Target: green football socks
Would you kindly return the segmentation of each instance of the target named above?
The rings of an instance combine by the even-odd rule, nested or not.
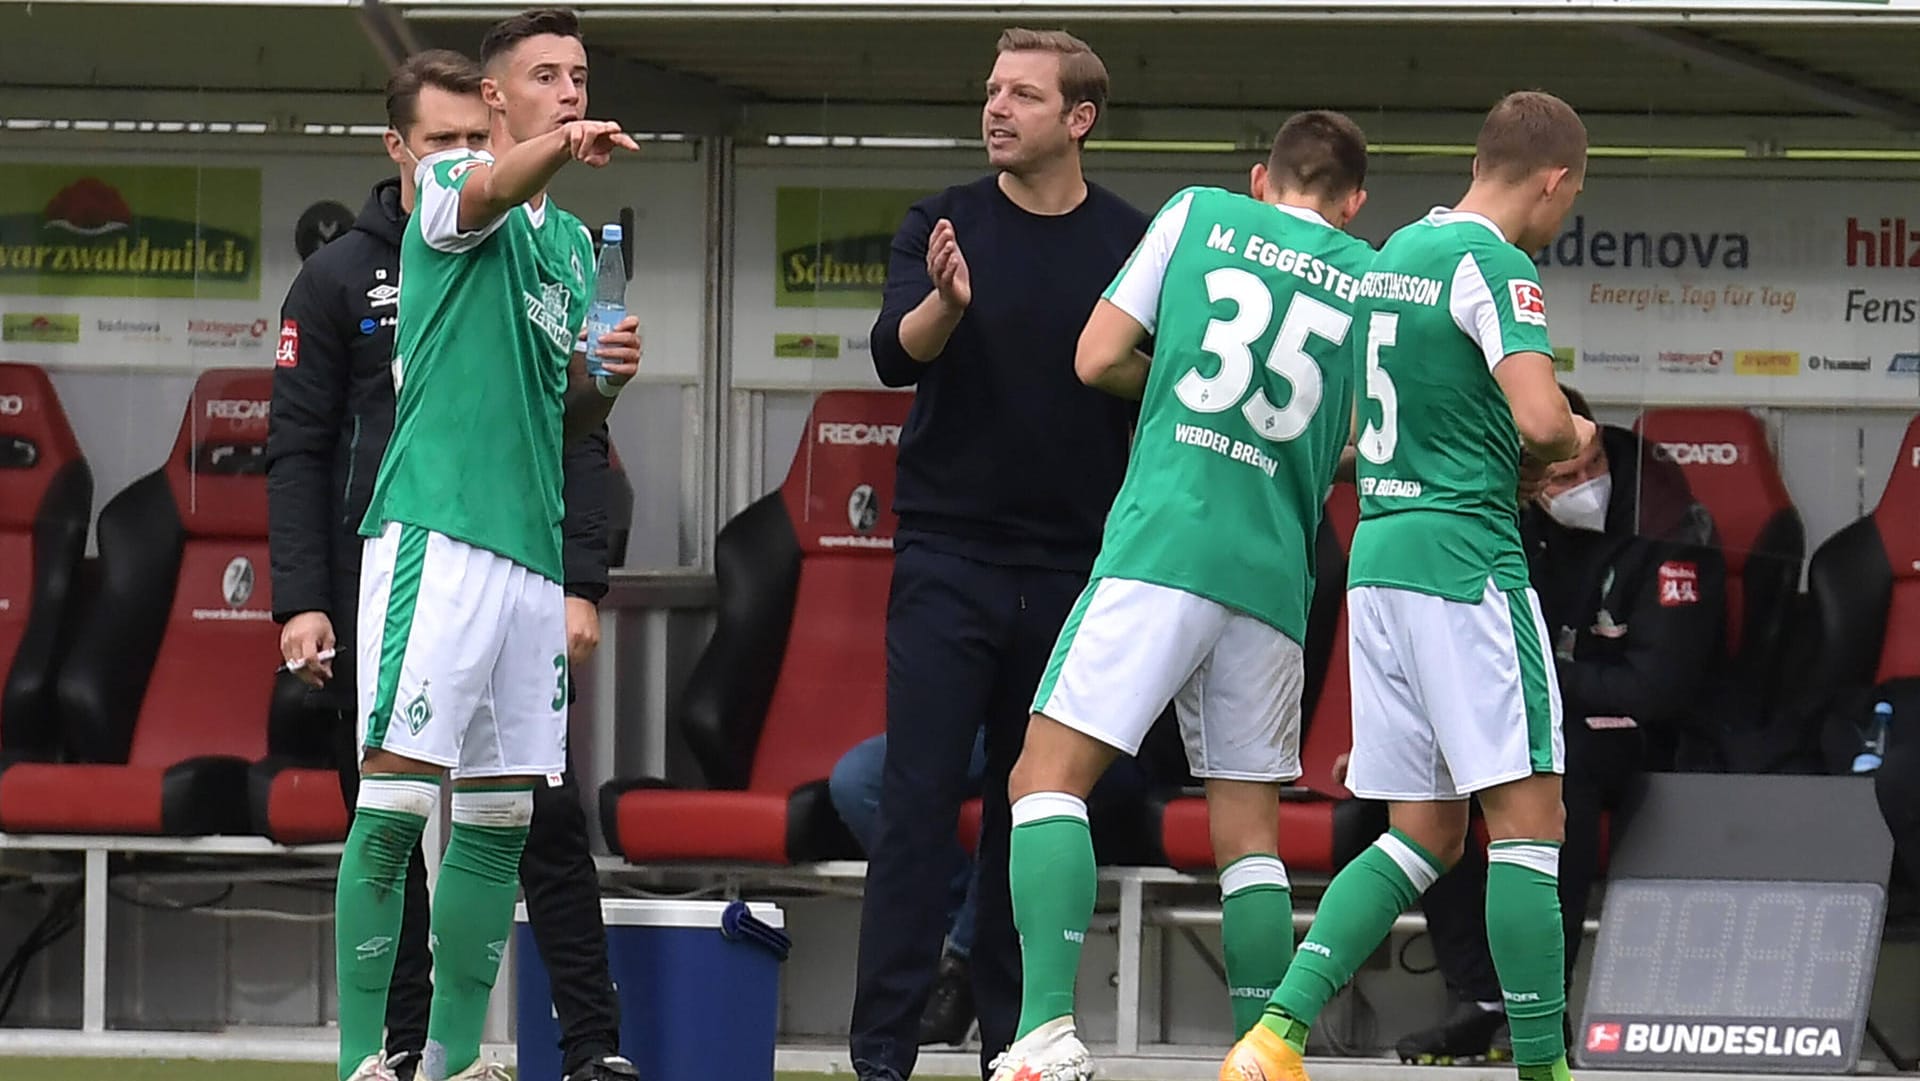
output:
[[[337,877],[335,922],[339,1044],[338,1076],[345,1081],[365,1058],[383,1052],[386,1007],[403,915],[406,868],[424,830],[427,818],[438,806],[439,784],[433,776],[374,775],[362,779],[353,822],[344,846]]]
[[[1391,930],[1393,923],[1442,873],[1440,862],[1400,831],[1391,829],[1335,876],[1317,908],[1317,916],[1259,1022],[1304,1054],[1307,1031],[1324,1007]]]
[[[1292,909],[1290,885],[1282,862],[1274,855],[1256,854],[1237,859],[1219,872],[1222,899],[1222,946],[1236,1041],[1257,1023],[1273,990],[1281,984],[1293,956]]]
[[[1014,1039],[1020,1039],[1047,1022],[1072,1015],[1080,957],[1097,896],[1097,871],[1085,801],[1064,792],[1044,792],[1028,795],[1013,803],[1009,866],[1011,901],[1022,954],[1022,1008]]]
[[[1558,890],[1559,843],[1535,840],[1494,841],[1488,848],[1486,911],[1489,949],[1503,990],[1515,1061],[1528,1081],[1546,1081],[1556,1075],[1536,1072],[1559,1064],[1560,1077],[1565,1077],[1563,1016],[1565,1009],[1564,940]],[[1535,1075],[1526,1074],[1529,1067],[1537,1068]]]
[[[422,1064],[425,1078],[439,1081],[471,1066],[478,1058],[489,1001],[508,940],[518,888],[518,870],[532,815],[531,789],[456,790],[452,798],[453,819],[432,906],[433,991],[427,1043]]]

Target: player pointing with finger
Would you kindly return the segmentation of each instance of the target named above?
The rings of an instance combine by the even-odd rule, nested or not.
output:
[[[342,1078],[382,1081],[392,1076],[381,1055],[381,1027],[402,908],[400,888],[408,855],[438,804],[440,778],[453,773],[452,826],[432,907],[433,997],[420,1076],[430,1081],[505,1077],[478,1059],[481,1029],[510,928],[518,869],[532,814],[532,786],[564,771],[568,677],[561,545],[563,440],[598,428],[640,357],[631,317],[596,344],[608,374],[591,380],[574,351],[594,289],[595,252],[587,229],[545,195],[549,180],[571,160],[599,167],[635,143],[610,122],[585,120],[586,57],[572,14],[534,10],[495,25],[482,45],[482,96],[492,111],[494,155],[462,146],[419,161],[417,208],[404,233],[393,374],[397,389],[395,428],[364,521],[358,669],[363,781],[339,873],[336,910]]]

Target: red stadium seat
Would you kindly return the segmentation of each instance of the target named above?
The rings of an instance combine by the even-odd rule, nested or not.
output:
[[[1881,497],[1873,512],[1837,532],[1816,550],[1809,563],[1808,600],[1818,629],[1819,649],[1804,683],[1831,696],[1849,689],[1863,689],[1893,680],[1920,677],[1920,527],[1920,416],[1908,426]]]
[[[16,832],[197,835],[247,832],[247,767],[263,754],[276,687],[277,629],[272,622],[267,569],[264,452],[271,370],[210,370],[200,376],[166,465],[117,494],[103,510],[98,524],[100,583],[59,679],[58,692],[72,761],[58,764],[22,763],[0,774],[0,829]]]
[[[1373,840],[1383,827],[1379,809],[1355,800],[1334,778],[1335,761],[1351,748],[1351,712],[1345,603],[1345,557],[1358,517],[1357,497],[1352,485],[1337,485],[1328,503],[1319,548],[1314,618],[1310,619],[1308,648],[1309,682],[1303,708],[1308,711],[1301,751],[1302,776],[1281,802],[1278,823],[1278,852],[1290,871],[1331,874]],[[1161,814],[1160,839],[1165,864],[1179,870],[1201,873],[1215,868],[1206,805],[1202,796],[1181,796],[1168,801]]]
[[[24,364],[0,363],[0,755],[7,759],[56,757],[60,750],[56,677],[75,622],[79,570],[84,558],[93,491],[93,479],[50,381],[42,369]]]
[[[601,813],[608,843],[632,862],[709,861],[781,864],[862,855],[827,798],[826,777],[847,748],[885,729],[884,623],[892,566],[894,460],[911,394],[835,390],[817,398],[785,483],[732,518],[717,538],[715,556],[719,601],[715,633],[691,676],[676,723],[705,777],[705,789],[678,789],[650,779],[612,781],[601,790]]]
[[[1725,557],[1727,573],[1727,647],[1737,673],[1774,676],[1798,590],[1805,545],[1804,525],[1779,472],[1761,419],[1741,408],[1664,408],[1645,411],[1635,429],[1653,445],[1654,457],[1679,464],[1695,497],[1711,514]]]

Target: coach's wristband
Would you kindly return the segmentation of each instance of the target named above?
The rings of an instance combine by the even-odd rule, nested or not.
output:
[[[594,381],[597,390],[604,398],[613,399],[618,396],[625,383],[613,383],[604,375],[597,375]]]

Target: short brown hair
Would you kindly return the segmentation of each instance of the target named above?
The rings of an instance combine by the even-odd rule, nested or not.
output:
[[[1063,30],[1037,30],[1022,28],[1010,28],[1003,31],[997,43],[996,53],[1036,51],[1054,53],[1060,57],[1060,88],[1066,109],[1070,110],[1083,101],[1095,106],[1095,125],[1105,112],[1110,89],[1109,74],[1102,60],[1086,42]]]
[[[432,86],[457,95],[479,95],[482,76],[480,67],[470,58],[452,50],[436,49],[411,55],[393,71],[386,85],[386,108],[389,125],[405,137],[417,119],[419,94],[424,87]]]
[[[1508,94],[1489,111],[1476,142],[1476,159],[1480,171],[1498,180],[1516,181],[1542,169],[1564,167],[1577,173],[1585,169],[1588,141],[1586,128],[1576,112],[1562,99],[1537,89]]]
[[[1312,110],[1292,115],[1276,133],[1267,164],[1268,172],[1281,187],[1324,198],[1344,197],[1364,185],[1368,160],[1366,137],[1358,125],[1344,114],[1326,110]]]
[[[480,62],[483,67],[490,66],[493,60],[528,38],[545,35],[553,35],[581,40],[579,18],[574,12],[558,7],[527,10],[496,23],[486,33],[481,44]]]
[[[1559,386],[1568,401],[1570,412],[1574,415],[1593,422],[1596,418],[1588,400],[1579,390],[1562,382]]]

